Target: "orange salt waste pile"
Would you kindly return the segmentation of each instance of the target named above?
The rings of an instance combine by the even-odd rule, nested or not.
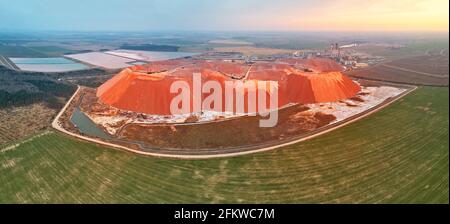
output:
[[[186,81],[192,90],[193,80],[193,73],[200,73],[202,83],[212,80],[217,81],[222,86],[222,111],[231,111],[225,104],[225,82],[240,79],[235,85],[243,87],[234,91],[241,91],[245,97],[244,104],[246,113],[254,111],[248,111],[249,102],[247,97],[253,90],[245,88],[248,86],[257,86],[256,91],[260,91],[258,83],[278,89],[278,108],[290,103],[314,103],[333,102],[352,97],[361,90],[359,85],[341,73],[343,69],[339,64],[331,60],[315,58],[316,59],[286,59],[273,62],[260,62],[249,65],[239,62],[209,61],[184,59],[155,62],[142,66],[134,66],[125,69],[99,87],[96,93],[100,101],[116,108],[142,113],[160,115],[170,115],[170,101],[180,93],[170,93],[170,88],[173,82],[181,80]],[[267,88],[266,93],[267,101],[270,96],[269,91],[275,90]],[[209,96],[209,92],[201,95],[202,100]],[[191,90],[191,109],[193,99]]]

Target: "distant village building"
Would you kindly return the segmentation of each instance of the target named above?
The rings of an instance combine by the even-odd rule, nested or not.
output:
[[[356,58],[353,57],[349,55],[345,55],[340,58],[340,62],[344,65],[348,67],[350,67],[355,66],[355,65],[357,62]]]

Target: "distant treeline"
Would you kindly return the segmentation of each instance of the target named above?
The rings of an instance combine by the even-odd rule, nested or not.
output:
[[[21,90],[15,91],[0,89],[0,109],[15,106],[22,106],[40,102],[44,102],[51,108],[60,109],[64,103],[57,98],[69,98],[74,93],[76,86],[72,84],[58,80],[44,73],[33,73],[16,71],[8,69],[0,65],[0,82],[9,83]],[[30,85],[36,88],[29,88]]]
[[[14,106],[24,106],[36,103],[42,102],[46,104],[49,108],[58,109],[62,108],[64,104],[55,96],[50,93],[40,92],[29,92],[25,90],[22,90],[12,93],[2,90],[0,90],[0,109],[2,109]],[[71,94],[74,90],[70,92]]]
[[[20,106],[32,104],[36,102],[43,101],[44,97],[44,94],[39,92],[36,93],[30,92],[23,90],[17,91],[19,92],[10,93],[4,90],[0,90],[0,109],[1,109],[12,106]]]
[[[133,45],[125,44],[120,47],[121,49],[134,50],[156,51],[175,52],[177,52],[179,48],[178,46],[166,45],[145,44],[139,45]]]
[[[54,96],[61,97],[69,98],[73,93],[75,89],[75,86],[70,84],[65,83],[46,80],[27,80],[24,82],[27,82],[35,86],[41,91],[45,93],[47,93]]]
[[[5,73],[14,75],[27,76],[34,76],[50,78],[55,79],[63,78],[80,77],[96,76],[110,74],[114,74],[120,71],[121,70],[114,70],[106,71],[102,69],[98,68],[71,71],[61,72],[44,72],[22,71],[17,71],[11,70],[5,67],[0,65],[0,75]]]
[[[44,73],[45,75],[50,77],[60,79],[58,78],[63,78],[82,77],[91,77],[109,74],[114,74],[119,72],[121,70],[114,70],[106,71],[102,69],[96,68],[92,68],[94,69],[79,70],[63,72],[49,73]],[[36,73],[38,72],[33,72]],[[38,73],[41,74],[43,73]]]
[[[112,77],[113,76],[101,76],[97,77],[93,77],[76,79],[75,79],[71,81],[71,82],[81,86],[91,87],[92,88],[96,88],[100,86],[100,85],[104,83]]]

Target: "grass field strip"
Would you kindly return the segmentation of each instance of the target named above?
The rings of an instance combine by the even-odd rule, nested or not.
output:
[[[14,143],[11,145],[9,145],[4,148],[0,149],[0,153],[4,153],[8,151],[13,150],[23,144],[30,142],[35,139],[51,133],[51,131],[45,131],[41,133],[30,137],[24,140]]]

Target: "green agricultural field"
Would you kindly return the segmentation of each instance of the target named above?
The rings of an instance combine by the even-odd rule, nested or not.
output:
[[[73,50],[72,50],[56,46],[27,46],[28,48],[32,50],[46,55],[46,57],[58,57],[66,54],[78,52]]]
[[[6,45],[0,44],[0,55],[2,55],[8,57],[22,57],[27,58],[32,57],[30,58],[39,57],[56,57],[61,56],[65,54],[77,52],[72,50],[56,46],[33,46],[11,45]]]
[[[46,54],[43,53],[29,48],[24,46],[16,45],[6,45],[0,44],[0,55],[2,55],[6,57],[46,57]]]
[[[204,160],[181,160],[141,156],[80,141],[58,133],[50,132],[24,142],[16,147],[0,151],[0,202],[5,203],[154,203],[209,203],[213,202],[234,203],[449,203],[449,88],[422,87],[389,107],[369,117],[314,139],[276,150],[239,157]]]
[[[384,47],[374,46],[363,46],[356,48],[360,51],[368,53],[376,56],[380,56],[384,57],[389,60],[392,60],[409,57],[421,55],[425,55],[427,52],[433,54],[438,54],[444,48],[448,53],[449,45],[449,39],[425,39],[423,40],[419,40],[409,41],[405,43],[405,47],[397,49],[393,49]]]

